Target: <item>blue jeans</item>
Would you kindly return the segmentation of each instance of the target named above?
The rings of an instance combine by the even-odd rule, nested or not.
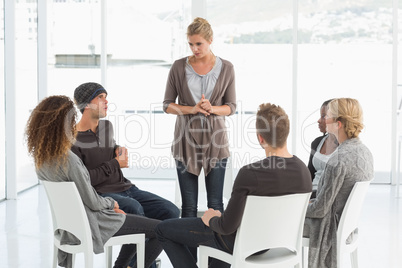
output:
[[[132,187],[125,191],[117,193],[104,193],[99,195],[106,197],[110,197],[114,199],[119,205],[120,209],[127,213],[146,216],[146,217],[154,219],[163,220],[173,218],[177,218],[180,216],[180,212],[176,205],[169,201],[155,194],[145,191],[141,190],[137,187],[133,185]]]
[[[171,202],[159,196],[149,192],[141,190],[134,185],[132,187],[125,191],[117,193],[104,193],[99,195],[106,197],[110,197],[114,199],[119,205],[120,209],[127,213],[145,216],[152,219],[162,220],[174,218],[178,218],[180,215],[180,210]],[[129,264],[130,267],[132,267],[136,261],[136,257],[135,255]],[[155,268],[156,266],[154,262],[150,268]]]
[[[182,205],[182,217],[197,217],[198,204],[198,176],[191,173],[187,172],[185,165],[181,161],[176,160],[177,171],[179,184],[181,193]],[[207,195],[207,204],[208,208],[212,208],[219,211],[223,212],[223,190],[225,173],[227,161],[227,157],[217,162],[215,167],[211,170],[205,178],[205,182]]]
[[[162,221],[156,226],[155,231],[158,239],[170,260],[174,268],[197,268],[196,260],[188,248],[195,248],[201,245],[213,247],[232,254],[233,250],[233,243],[227,237],[217,234],[204,224],[200,218],[182,218]],[[210,268],[228,268],[230,265],[219,260],[212,259],[209,265]]]

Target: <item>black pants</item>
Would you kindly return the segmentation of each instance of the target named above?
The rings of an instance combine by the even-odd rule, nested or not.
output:
[[[154,230],[156,226],[160,221],[158,220],[148,218],[143,216],[131,214],[127,214],[126,219],[122,227],[118,230],[114,236],[119,236],[123,235],[144,233],[146,238],[145,247],[145,267],[149,267],[159,255],[162,251],[162,247],[157,238]],[[127,244],[123,245],[117,258],[115,263],[114,268],[126,268],[129,264],[130,260],[133,258],[136,253],[136,244]]]

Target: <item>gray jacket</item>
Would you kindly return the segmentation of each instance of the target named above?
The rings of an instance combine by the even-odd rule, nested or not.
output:
[[[114,212],[114,200],[108,197],[106,198],[100,197],[91,185],[88,171],[79,158],[69,150],[67,159],[64,167],[56,167],[55,163],[46,163],[36,171],[40,180],[60,182],[67,181],[74,181],[85,207],[92,233],[93,245],[93,250],[96,254],[104,252],[104,243],[119,230],[125,221],[125,215]],[[59,251],[59,265],[63,267],[71,267],[71,256],[63,252]],[[62,243],[67,244],[77,244],[78,242],[76,238],[67,232],[60,230]]]
[[[337,266],[336,250],[337,246],[336,234],[340,218],[348,197],[355,183],[354,182],[371,180],[373,177],[373,158],[371,152],[357,137],[343,142],[334,153],[329,160],[325,168],[321,179],[318,185],[317,194],[316,198],[310,203],[307,210],[304,235],[310,237],[309,252],[309,267],[318,268],[323,268],[327,267],[336,268]]]

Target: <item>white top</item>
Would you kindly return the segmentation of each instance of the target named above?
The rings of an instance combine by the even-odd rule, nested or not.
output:
[[[186,76],[188,85],[194,100],[197,104],[201,99],[203,93],[206,99],[210,99],[217,80],[220,74],[222,67],[222,60],[218,57],[216,57],[215,65],[207,74],[201,75],[195,72],[195,71],[189,62],[187,57],[185,72],[186,70]]]
[[[312,161],[312,163],[316,171],[313,182],[312,181],[313,185],[314,186],[318,185],[318,183],[323,173],[325,167],[330,157],[332,156],[333,152],[332,153],[328,155],[322,154],[320,152],[323,145],[328,136],[325,136],[320,142],[314,155]]]

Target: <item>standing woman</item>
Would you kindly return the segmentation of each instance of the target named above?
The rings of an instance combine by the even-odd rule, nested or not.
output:
[[[164,100],[164,109],[166,113],[177,115],[172,152],[175,159],[182,200],[182,217],[197,217],[198,179],[201,169],[204,169],[208,208],[223,211],[223,189],[226,164],[229,156],[229,146],[225,124],[225,117],[234,114],[236,109],[235,78],[233,65],[229,62],[214,55],[210,47],[213,40],[213,31],[208,21],[202,18],[196,18],[187,28],[188,43],[193,54],[175,61],[171,68],[167,82]]]
[[[137,215],[124,213],[119,207],[117,202],[109,197],[101,197],[91,185],[88,171],[80,159],[70,149],[76,135],[76,113],[74,104],[67,96],[51,96],[41,101],[33,111],[27,123],[26,131],[28,150],[34,159],[38,179],[57,182],[70,181],[75,183],[85,208],[92,234],[93,250],[96,255],[104,251],[104,244],[110,237],[129,234],[144,233],[147,239],[145,249],[145,267],[149,267],[162,250],[153,228],[161,221]],[[118,257],[113,268],[126,268],[136,251],[136,244],[128,244],[122,246]],[[63,267],[72,267],[72,255],[58,250],[59,265]],[[74,235],[62,230],[58,230],[65,244],[79,244]]]

